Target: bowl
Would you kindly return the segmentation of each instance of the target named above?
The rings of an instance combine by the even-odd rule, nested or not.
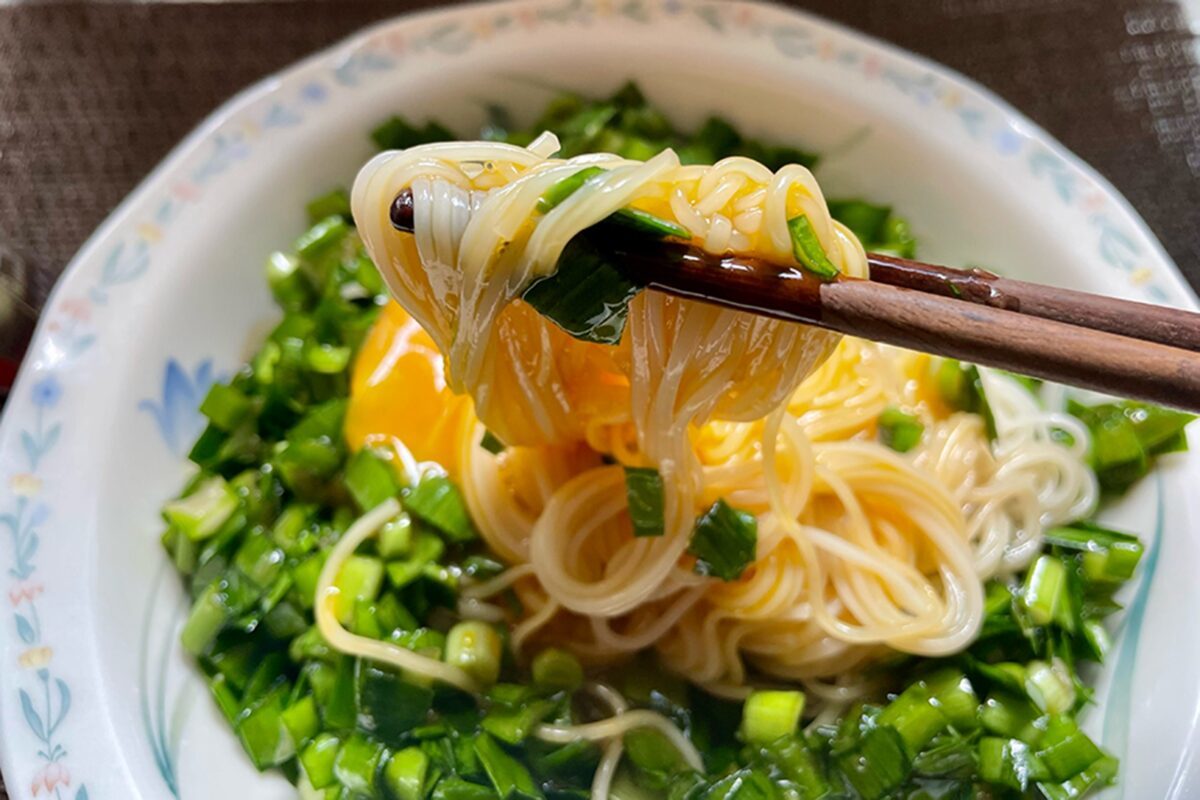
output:
[[[293,797],[281,776],[256,774],[176,642],[187,601],[159,546],[159,508],[189,474],[185,453],[201,426],[196,406],[213,380],[234,371],[274,317],[261,266],[267,253],[290,243],[304,226],[304,199],[349,181],[373,151],[366,132],[393,112],[418,120],[434,117],[460,132],[476,129],[497,102],[526,121],[562,88],[603,95],[631,77],[679,125],[693,125],[715,111],[736,121],[747,134],[800,145],[826,155],[817,175],[832,195],[860,194],[897,206],[910,220],[927,258],[953,264],[981,264],[1006,274],[1121,296],[1194,307],[1194,297],[1144,223],[1108,183],[999,98],[944,68],[813,16],[754,2],[532,0],[469,6],[404,17],[375,26],[248,89],[210,115],[112,215],[70,264],[47,307],[0,426],[0,561],[8,603],[0,614],[0,728],[3,773],[12,798]],[[1200,455],[1169,458],[1107,517],[1148,537],[1149,552],[1122,619],[1117,647],[1099,677],[1098,704],[1085,713],[1087,728],[1122,760],[1122,783],[1107,794],[1132,798],[1200,796],[1200,779],[1191,768],[1200,711],[1200,640],[1179,627],[1200,612],[1199,554],[1189,524],[1200,517]]]

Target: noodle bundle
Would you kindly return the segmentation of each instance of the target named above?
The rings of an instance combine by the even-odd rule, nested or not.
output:
[[[555,160],[553,136],[526,147],[481,142],[428,145],[380,155],[362,170],[353,190],[353,208],[363,240],[402,309],[387,310],[396,327],[415,319],[444,356],[449,389],[471,395],[473,410],[445,428],[455,438],[453,472],[485,541],[509,566],[507,573],[467,588],[463,614],[502,614],[487,598],[512,587],[525,609],[511,634],[515,647],[550,640],[592,663],[606,663],[653,646],[667,667],[714,691],[738,695],[753,677],[803,682],[833,706],[870,690],[858,669],[892,650],[931,656],[953,653],[971,643],[983,618],[983,579],[1022,568],[1039,550],[1044,526],[1081,517],[1097,502],[1095,479],[1084,463],[1089,432],[1070,416],[1047,410],[1009,375],[984,371],[981,381],[993,410],[994,442],[979,415],[953,410],[935,392],[933,359],[645,290],[629,304],[627,326],[616,346],[574,339],[520,298],[531,283],[552,274],[573,237],[622,209],[633,208],[681,225],[698,247],[796,264],[788,221],[803,215],[831,264],[845,275],[866,276],[865,252],[853,233],[832,218],[811,172],[794,164],[775,172],[748,158],[727,158],[712,166],[683,166],[670,149],[643,163],[602,154]],[[727,581],[700,574],[688,546],[698,516],[722,498],[757,519],[757,556],[738,578]],[[624,467],[654,467],[663,478],[663,535],[637,538],[630,521]],[[925,426],[919,446],[901,455],[875,438],[879,415],[888,407],[903,407]],[[397,232],[389,222],[390,202],[404,188],[413,191],[415,234]],[[563,201],[546,209],[545,193],[582,170],[600,168]],[[508,445],[496,454],[478,445],[487,431]]]

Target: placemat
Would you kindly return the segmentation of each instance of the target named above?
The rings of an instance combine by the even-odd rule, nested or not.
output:
[[[281,2],[28,4],[0,7],[0,386],[6,385],[29,337],[36,314],[62,268],[94,228],[179,139],[223,100],[255,80],[377,19],[437,3],[366,0],[286,0]],[[799,5],[891,41],[960,70],[1004,96],[1112,180],[1145,217],[1195,287],[1200,288],[1200,72],[1195,59],[1196,41],[1179,6],[1169,0],[810,0]]]

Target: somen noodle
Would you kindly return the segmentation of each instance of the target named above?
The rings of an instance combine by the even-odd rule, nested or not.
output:
[[[448,385],[471,396],[479,422],[457,427],[460,478],[472,516],[491,548],[510,563],[510,576],[466,591],[477,601],[512,583],[526,609],[513,640],[564,642],[588,663],[611,661],[653,646],[667,667],[713,689],[736,694],[747,681],[747,662],[763,676],[805,682],[834,699],[853,696],[854,668],[890,650],[929,656],[952,654],[973,640],[983,616],[983,580],[1024,567],[1040,549],[1042,528],[1088,514],[1098,496],[1087,464],[1088,430],[1066,414],[1047,412],[1010,376],[984,371],[984,390],[993,404],[994,444],[978,415],[951,412],[935,395],[930,359],[781,322],[646,291],[630,302],[628,328],[615,346],[572,339],[520,298],[531,282],[552,273],[571,238],[623,208],[634,208],[677,224],[711,252],[734,251],[783,263],[794,261],[789,221],[802,214],[839,272],[863,276],[864,251],[852,232],[832,219],[811,172],[797,165],[773,172],[749,158],[728,158],[712,166],[682,166],[670,149],[644,163],[609,156],[547,157],[557,143],[546,136],[527,148],[485,142],[433,145],[382,154],[365,167],[354,187],[354,209],[364,241],[394,296],[446,355]],[[758,518],[755,561],[733,582],[698,575],[687,551],[695,520],[720,497]],[[656,537],[633,536],[623,466],[657,468],[664,487],[664,534]],[[916,413],[927,431],[920,445],[904,456],[874,439],[876,419],[892,405]],[[415,236],[391,228],[390,201],[404,188],[413,190]],[[538,202],[557,184],[593,166],[592,175],[555,207],[541,212]],[[497,455],[477,446],[487,430],[510,446]]]

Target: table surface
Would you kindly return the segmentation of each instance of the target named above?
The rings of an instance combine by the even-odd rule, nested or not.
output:
[[[352,0],[296,0],[292,2],[28,4],[0,7],[0,308],[0,386],[23,351],[37,313],[58,275],[86,237],[183,135],[226,98],[257,79],[379,18],[438,3]],[[1111,179],[1148,221],[1194,287],[1200,289],[1200,72],[1195,57],[1198,45],[1180,6],[1170,0],[811,0],[795,3],[945,63],[997,91]]]

